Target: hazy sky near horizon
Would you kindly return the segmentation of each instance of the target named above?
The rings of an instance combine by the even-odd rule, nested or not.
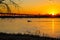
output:
[[[60,13],[60,0],[20,0],[22,1],[18,0],[12,0],[21,7],[18,8],[17,6],[17,11],[15,7],[12,7],[11,11],[13,12],[20,13],[31,13],[35,14],[36,13],[42,13],[42,14],[46,13],[44,14],[48,13],[52,13],[52,12],[56,13]],[[7,3],[8,3],[8,2],[7,1]]]
[[[56,13],[60,11],[60,5],[59,7],[60,3],[60,0],[24,0],[23,3],[23,7],[26,14],[26,12],[31,13],[35,13],[33,14],[38,13],[48,13],[52,11],[56,11]]]

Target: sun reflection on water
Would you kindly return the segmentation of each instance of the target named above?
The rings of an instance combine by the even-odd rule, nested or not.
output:
[[[54,19],[52,19],[52,33],[54,33],[54,28],[55,30],[54,23]]]

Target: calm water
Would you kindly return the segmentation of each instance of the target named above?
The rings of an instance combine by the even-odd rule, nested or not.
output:
[[[60,18],[14,18],[16,19],[10,18],[6,18],[4,19],[0,18],[0,32],[13,33],[20,33],[25,34],[23,33],[28,34],[30,34],[44,36],[42,35],[46,36],[55,37],[60,37]],[[31,20],[33,22],[27,22],[27,20]]]

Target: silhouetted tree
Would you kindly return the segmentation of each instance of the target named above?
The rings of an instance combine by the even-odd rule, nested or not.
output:
[[[9,7],[6,3],[2,2],[5,0],[0,0],[0,4],[4,4],[6,7],[8,12],[10,13],[10,11]]]
[[[11,13],[11,11],[8,5],[8,3],[6,3],[2,2],[6,0],[0,0],[0,4],[4,4],[6,6],[8,13]],[[10,0],[9,0],[15,7],[19,7],[14,1]]]
[[[9,0],[11,3],[12,1],[12,3],[15,7],[19,7],[16,3],[11,0]]]

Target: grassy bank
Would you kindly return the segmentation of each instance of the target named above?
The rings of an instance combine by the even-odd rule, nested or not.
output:
[[[0,40],[60,40],[59,38],[56,38],[46,37],[42,36],[44,37],[37,36],[39,35],[35,35],[23,34],[10,34],[4,33],[0,33]]]

